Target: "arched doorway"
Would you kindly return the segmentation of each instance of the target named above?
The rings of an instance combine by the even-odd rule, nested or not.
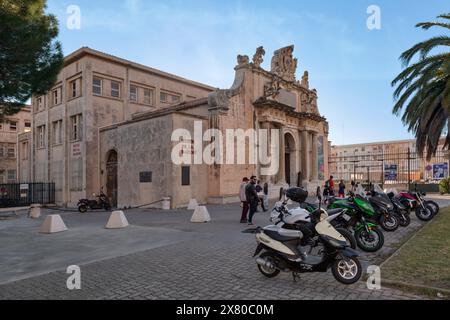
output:
[[[107,170],[107,181],[106,185],[107,189],[107,195],[110,199],[113,207],[117,207],[118,183],[118,156],[116,150],[112,150],[108,152],[107,157],[106,172]]]
[[[290,185],[296,184],[297,176],[296,166],[297,160],[297,149],[294,137],[290,133],[286,133],[285,136],[285,175],[286,183]]]

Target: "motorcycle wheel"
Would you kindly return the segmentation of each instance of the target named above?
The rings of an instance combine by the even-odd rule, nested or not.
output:
[[[384,235],[382,231],[378,228],[372,228],[370,234],[366,231],[365,227],[355,232],[355,237],[358,247],[362,250],[366,252],[375,252],[382,248],[384,244]],[[376,238],[373,240],[369,238],[369,237]]]
[[[357,247],[356,239],[355,238],[351,232],[346,229],[342,228],[336,228],[337,231],[346,239],[347,243],[347,245],[353,249],[356,249]]]
[[[105,211],[111,211],[111,206],[107,205],[104,206]]]
[[[388,232],[392,232],[398,229],[399,225],[399,220],[396,216],[391,214],[387,219],[383,213],[380,218],[380,224],[383,229]]]
[[[400,226],[405,227],[409,226],[411,222],[411,220],[409,212],[404,212],[399,214],[398,213],[398,217]]]
[[[86,213],[88,209],[86,205],[81,205],[79,206],[78,207],[78,211],[81,213]]]
[[[259,270],[265,277],[270,278],[276,277],[280,272],[280,270],[273,268],[271,268],[257,264]],[[275,263],[275,259],[274,259],[273,255],[268,252],[264,252],[259,256],[260,258],[270,262]]]
[[[358,281],[361,277],[362,273],[362,269],[361,265],[359,261],[356,257],[350,257],[352,258],[347,258],[335,261],[332,265],[331,269],[334,277],[339,282],[347,285],[352,284]]]
[[[425,205],[429,206],[433,209],[433,213],[435,216],[438,212],[439,214],[440,206],[435,202],[430,200],[426,200],[428,201],[425,201]]]
[[[427,205],[425,208],[421,207],[422,206],[417,207],[415,212],[418,219],[419,219],[422,221],[430,221],[434,216],[434,212],[432,207]]]

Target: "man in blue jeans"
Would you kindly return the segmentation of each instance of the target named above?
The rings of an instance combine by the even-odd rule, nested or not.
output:
[[[253,224],[252,220],[254,215],[257,210],[257,208],[259,200],[258,195],[256,190],[256,186],[257,180],[256,176],[251,176],[250,181],[246,187],[245,190],[246,197],[248,202],[250,206],[250,210],[249,214],[248,225],[253,225]]]

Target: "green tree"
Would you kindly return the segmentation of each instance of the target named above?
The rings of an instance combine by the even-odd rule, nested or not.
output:
[[[17,113],[30,98],[32,94],[45,94],[54,84],[58,74],[63,65],[63,56],[60,43],[55,40],[58,34],[58,24],[55,15],[45,14],[46,0],[0,0],[0,119],[5,116]]]
[[[409,131],[415,134],[417,141],[417,151],[421,154],[426,153],[428,160],[436,153],[441,135],[447,130],[445,146],[449,146],[450,140],[449,120],[450,110],[450,53],[448,49],[450,45],[450,38],[448,34],[450,27],[450,13],[438,16],[441,21],[420,23],[415,26],[427,30],[433,27],[442,28],[447,34],[440,35],[419,43],[403,53],[400,58],[404,66],[404,70],[392,81],[392,86],[397,86],[394,93],[396,103],[393,110],[394,114],[399,115],[403,109],[402,122],[408,126]],[[417,56],[418,60],[411,64],[412,59]]]

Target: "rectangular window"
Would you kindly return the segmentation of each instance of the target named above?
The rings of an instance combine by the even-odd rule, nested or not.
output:
[[[53,90],[53,105],[57,105],[60,104],[59,89],[60,88]]]
[[[10,129],[10,131],[17,131],[17,122],[15,121],[10,121],[9,125]]]
[[[81,141],[82,137],[82,115],[80,114],[71,117],[71,141]]]
[[[146,89],[148,88],[144,89],[144,104],[149,105],[153,105],[153,91],[150,89]]]
[[[71,98],[76,98],[78,95],[78,91],[77,80],[75,80],[70,82],[71,96],[70,94]]]
[[[53,144],[56,145],[62,144],[62,120],[57,121],[53,122],[53,126],[52,130],[53,136]]]
[[[8,146],[7,151],[7,157],[10,158],[15,158],[16,156],[15,147],[14,145],[10,146],[12,145]]]
[[[16,180],[16,170],[8,170],[8,182],[11,183],[15,182]]]
[[[172,103],[179,103],[181,99],[180,96],[172,95],[171,97]]]
[[[43,97],[41,96],[37,98],[37,102],[38,110],[39,111],[43,109]]]
[[[140,183],[151,183],[152,181],[152,172],[140,172]]]
[[[190,167],[188,166],[183,166],[182,169],[182,186],[189,186],[190,184]]]
[[[0,184],[7,182],[5,180],[5,170],[0,170]]]
[[[163,103],[167,103],[168,101],[168,94],[164,92],[161,92],[160,95],[160,101]]]
[[[133,102],[138,102],[138,87],[132,85],[131,87],[130,85],[130,101]]]
[[[116,81],[111,81],[111,96],[115,98],[120,98],[120,83]]]
[[[4,157],[4,148],[1,144],[0,147],[0,158]]]
[[[44,125],[37,127],[38,131],[37,142],[38,148],[44,148],[45,146],[45,125]]]
[[[103,82],[102,79],[95,77],[93,79],[93,94],[96,95],[102,95],[102,87]]]

